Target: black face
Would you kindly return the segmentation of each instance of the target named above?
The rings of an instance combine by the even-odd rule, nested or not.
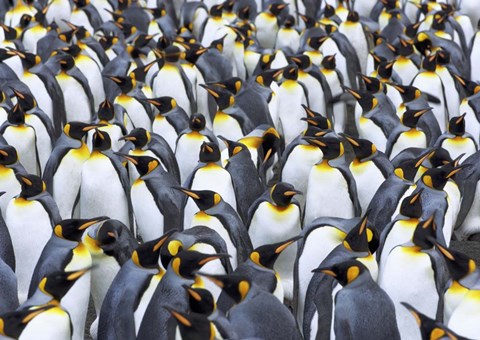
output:
[[[17,37],[17,31],[12,27],[6,25],[2,25],[3,30],[4,32],[5,40],[7,40],[11,41],[16,39]]]
[[[434,222],[434,215],[425,221],[419,222],[414,232],[412,239],[413,243],[417,246],[424,250],[431,249],[434,245],[431,241],[436,239],[436,226]]]
[[[247,153],[250,157],[250,153],[247,147],[243,144],[242,143],[229,140],[227,140],[219,135],[219,138],[223,140],[227,145],[229,157],[230,158],[242,153]]]
[[[266,87],[269,87],[278,75],[281,70],[280,71],[276,69],[268,69],[270,70],[265,70],[260,73],[256,78],[257,83],[258,83]]]
[[[362,75],[362,78],[365,84],[366,88],[368,92],[375,93],[379,92],[382,88],[382,84],[380,80],[378,78],[365,76]]]
[[[93,135],[92,144],[93,150],[101,151],[105,151],[110,149],[111,147],[111,139],[108,133],[98,130],[97,129]]]
[[[398,54],[403,56],[407,57],[414,53],[413,43],[410,43],[410,42],[406,40],[400,39],[400,45],[398,49],[397,50]]]
[[[342,286],[346,286],[355,280],[362,273],[368,269],[360,262],[356,260],[347,260],[347,261],[334,265],[330,267],[322,267],[314,270],[314,272],[320,272],[326,274],[335,278]]]
[[[201,147],[200,149],[199,156],[199,161],[203,163],[217,162],[221,160],[221,154],[219,148],[219,147],[216,143],[208,142],[204,142]]]
[[[347,20],[350,22],[359,22],[360,18],[358,13],[354,11],[350,11],[347,17]]]
[[[434,189],[438,190],[442,190],[447,182],[450,174],[455,168],[449,164],[439,168],[428,169],[422,176],[422,181],[428,186]]]
[[[418,122],[422,115],[431,110],[431,108],[422,109],[418,109],[414,110],[407,107],[407,110],[404,112],[401,120],[403,124],[404,125],[411,128],[416,128]]]
[[[448,128],[449,132],[457,136],[463,136],[465,133],[465,117],[466,113],[463,114],[463,115],[456,117],[451,118],[449,122],[449,126]]]
[[[307,55],[302,55],[296,55],[288,58],[289,60],[289,62],[294,62],[300,69],[304,70],[310,67],[311,65],[311,61],[309,56]]]
[[[68,123],[67,123],[64,128],[64,133],[68,136],[72,138],[77,140],[81,140],[88,132],[89,131],[96,128],[98,126],[81,122],[73,121]]]
[[[121,222],[113,219],[109,219],[102,224],[97,230],[95,239],[96,239],[98,247],[100,247],[107,256],[114,256],[118,263],[121,265],[131,258],[132,253],[137,244],[135,239],[128,228]]]
[[[273,15],[278,16],[287,6],[287,4],[283,4],[277,3],[279,4],[270,4],[268,7],[268,8]]]
[[[307,121],[308,125],[316,127],[322,130],[332,129],[331,128],[331,124],[327,118],[323,116],[319,113],[312,110],[306,106],[302,104],[302,106],[304,109],[307,115],[307,117],[301,119]]]
[[[211,85],[226,89],[228,91],[235,95],[236,94],[240,91],[243,85],[243,80],[237,77],[233,77],[224,81],[216,82],[209,85]]]
[[[371,94],[367,92],[363,92],[355,91],[349,88],[344,87],[346,88],[345,89],[348,93],[352,94],[362,108],[364,114],[365,113],[371,111],[377,104],[377,99]]]
[[[67,71],[72,69],[75,65],[75,61],[73,57],[69,54],[65,54],[60,58],[59,62],[60,66],[63,71]]]
[[[400,177],[408,181],[413,182],[415,178],[419,168],[423,163],[427,159],[433,156],[434,152],[428,152],[414,159],[405,159],[399,164],[395,170],[395,174]]]
[[[218,86],[212,85],[208,85],[200,84],[200,86],[206,89],[209,94],[213,97],[219,109],[219,110],[223,110],[229,107],[234,104],[234,97],[232,93],[226,89],[223,88]]]
[[[182,192],[189,197],[192,198],[200,210],[203,211],[210,209],[221,201],[221,196],[213,191],[209,190],[194,190],[182,188],[175,188]]]
[[[148,144],[149,142],[148,132],[143,128],[135,128],[128,134],[121,138],[122,139],[132,142],[134,144],[135,148],[141,148]]]
[[[78,56],[80,53],[81,52],[81,48],[79,46],[75,45],[71,45],[67,47],[61,49],[62,51],[71,55],[74,57]]]
[[[206,275],[202,274],[212,281],[218,286],[221,287],[224,292],[233,299],[235,303],[239,303],[245,298],[248,293],[250,289],[251,283],[247,277],[240,274],[233,273],[228,275]]]
[[[16,174],[17,179],[21,185],[21,190],[20,197],[27,198],[33,197],[42,193],[45,189],[45,184],[40,177],[30,174]]]
[[[74,36],[75,32],[76,31],[72,29],[72,30],[61,32],[63,33],[58,34],[58,38],[64,42],[68,43],[72,43],[71,42]],[[61,50],[68,49],[66,48],[62,48]],[[76,56],[75,54],[74,56]],[[80,51],[80,48],[79,49]]]
[[[21,106],[17,103],[14,107],[9,110],[7,115],[7,119],[10,124],[17,125],[24,125],[25,123],[25,113]]]
[[[422,67],[424,70],[434,72],[436,69],[437,61],[437,57],[436,55],[432,55],[432,56],[425,57],[422,62]]]
[[[378,75],[383,79],[390,79],[392,75],[394,62],[390,61],[382,61],[378,64],[377,71]]]
[[[352,147],[354,151],[355,155],[356,158],[360,160],[367,158],[371,156],[376,152],[376,148],[373,143],[366,139],[354,138],[345,134],[341,134],[349,143]]]
[[[195,251],[188,250],[190,251],[180,251],[175,258],[173,258],[169,265],[170,266],[175,267],[174,270],[178,269],[178,273],[181,277],[192,280],[194,279],[198,270],[204,265],[210,261],[225,257],[227,255],[217,254],[206,254]]]
[[[305,138],[306,141],[313,145],[318,146],[322,150],[323,154],[323,159],[329,160],[337,158],[343,155],[343,150],[344,150],[342,142],[338,139],[334,137],[316,137],[312,138]]]
[[[36,102],[34,98],[31,94],[14,89],[12,89],[14,93],[18,103],[24,111],[28,111],[31,109],[36,107]]]
[[[221,17],[223,9],[223,4],[218,4],[220,5],[215,5],[211,7],[210,12],[210,16],[213,17]]]
[[[172,231],[165,234],[158,238],[148,242],[141,243],[136,249],[132,255],[132,260],[138,265],[144,268],[153,269],[157,269],[159,266],[159,260],[160,252],[161,248],[170,235],[174,232]]]
[[[343,243],[346,248],[352,251],[359,252],[369,252],[369,245],[367,231],[367,219],[365,216],[346,236]]]
[[[192,131],[201,131],[205,128],[206,122],[205,117],[203,114],[199,113],[195,113],[190,116],[189,122],[189,126]]]
[[[107,121],[107,122],[112,120],[115,116],[115,112],[113,104],[107,99],[105,99],[99,106],[97,115],[100,120]]]
[[[18,160],[18,155],[16,150],[13,146],[7,145],[0,145],[0,164],[3,165],[10,165],[16,163]]]
[[[453,336],[452,332],[440,323],[435,320],[430,318],[423,314],[407,303],[401,302],[402,305],[410,311],[415,318],[420,329],[421,337],[423,339],[432,339],[438,337],[438,334],[445,334],[445,335],[449,334],[452,336],[442,336],[441,338],[457,339]]]
[[[292,64],[285,67],[283,73],[283,77],[284,79],[293,80],[297,80],[298,76],[298,68],[296,65]]]
[[[47,310],[55,307],[55,305],[44,305],[40,307],[35,307],[31,306],[3,314],[0,319],[3,321],[3,333],[7,336],[11,338],[18,339],[21,335],[21,334],[28,324],[28,322],[24,322],[24,320],[29,319],[33,319],[37,315]]]
[[[412,101],[418,98],[421,94],[420,90],[416,87],[397,84],[395,84],[394,87],[400,94],[404,103],[407,103]]]
[[[74,284],[86,271],[70,271],[68,272],[58,271],[48,275],[46,278],[41,281],[40,285],[43,291],[47,293],[52,296],[55,300],[59,301],[67,294],[70,289]]]
[[[175,63],[179,61],[182,53],[181,54],[181,50],[176,46],[172,45],[170,45],[163,50],[164,57],[166,62],[173,63]]]
[[[288,240],[272,244],[269,244],[258,247],[250,254],[250,259],[254,262],[272,270],[274,266],[275,262],[283,251],[288,247],[302,237],[297,236]]]
[[[405,216],[412,218],[417,218],[417,219],[421,217],[423,212],[422,200],[421,195],[423,191],[423,188],[422,188],[411,195],[407,197],[402,201],[400,209],[400,213]]]
[[[289,206],[294,195],[302,193],[299,190],[295,190],[294,186],[288,183],[280,182],[272,187],[270,195],[273,201],[277,206],[284,207]]]
[[[122,93],[126,93],[125,94],[129,92],[133,89],[135,85],[133,79],[129,77],[115,76],[109,76],[108,78],[112,80],[120,89]]]
[[[329,4],[326,4],[324,10],[324,14],[325,18],[329,18],[335,15],[336,15],[335,8]]]
[[[437,60],[438,64],[443,65],[447,65],[450,63],[451,57],[451,53],[446,50],[440,50],[436,52]]]
[[[185,285],[182,286],[186,291],[188,295],[189,301],[190,311],[193,313],[197,313],[202,314],[208,316],[214,312],[215,308],[215,302],[213,297],[209,290],[200,288],[195,288]]]
[[[90,219],[67,219],[63,220],[56,225],[54,230],[55,234],[59,235],[64,239],[76,242],[80,242],[85,230],[89,227],[104,220],[109,218],[104,216],[102,217],[98,217]]]
[[[211,323],[209,319],[205,315],[194,313],[185,313],[174,311],[169,308],[170,312],[175,320],[176,320],[180,331],[181,338],[184,339],[195,340],[212,339],[213,337]]]
[[[158,160],[152,157],[148,156],[138,156],[123,154],[117,154],[120,156],[126,159],[132,163],[134,165],[138,172],[140,176],[141,177],[153,171],[158,168],[159,164]]]
[[[160,114],[164,114],[170,112],[174,107],[175,100],[171,97],[167,96],[166,96],[161,97],[148,99],[146,101],[151,104],[157,109]]]

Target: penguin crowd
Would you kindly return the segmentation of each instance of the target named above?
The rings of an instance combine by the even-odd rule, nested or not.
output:
[[[480,242],[480,1],[469,0],[0,0],[0,338],[30,340],[132,340],[281,339],[398,340],[480,339],[480,270],[472,258],[450,246],[452,240]]]

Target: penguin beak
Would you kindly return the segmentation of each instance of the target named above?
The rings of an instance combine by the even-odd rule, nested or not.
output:
[[[348,87],[344,87],[344,90],[351,94],[352,96],[358,100],[361,99],[361,95],[359,93]]]
[[[204,84],[199,84],[199,86],[203,88],[211,95],[215,98],[219,98],[220,96],[218,92],[214,91],[211,87],[211,86]]]
[[[311,271],[314,273],[323,273],[332,277],[336,278],[337,276],[337,274],[329,267],[320,267],[313,270]]]
[[[86,127],[82,128],[82,131],[87,132],[91,130],[96,129],[99,127],[106,126],[106,124],[94,124],[96,125],[92,125],[84,126]]]
[[[198,264],[202,266],[209,262],[220,259],[224,258],[228,258],[232,257],[228,254],[218,253],[220,254],[213,254],[198,261]]]
[[[343,137],[352,145],[356,147],[359,147],[360,145],[357,141],[350,136],[346,134],[342,133],[339,133],[339,135]]]
[[[415,118],[421,117],[421,116],[432,109],[433,108],[429,107],[424,109],[423,109],[416,112],[414,115]]]
[[[172,186],[173,189],[183,192],[185,194],[195,200],[199,200],[200,198],[201,197],[197,194],[185,188],[180,187]]]
[[[125,159],[135,165],[138,165],[138,161],[134,158],[127,154],[125,154],[118,152],[113,153]]]
[[[79,227],[78,230],[85,230],[89,227],[95,224],[109,219],[109,217],[105,216],[101,216],[103,217],[98,217],[90,220],[87,222],[86,222]]]
[[[302,192],[298,190],[292,190],[284,192],[284,196],[290,197],[294,197],[293,196],[298,194],[299,195],[303,195],[303,192]]]
[[[286,241],[281,245],[276,248],[275,251],[276,254],[280,254],[282,252],[289,246],[298,240],[304,237],[302,236],[297,236],[295,237],[290,239]]]
[[[92,268],[86,268],[84,269],[72,272],[67,276],[67,280],[72,281],[74,281],[78,279],[91,269]]]
[[[17,174],[16,176],[18,180],[23,182],[24,183],[29,186],[33,185],[32,181],[26,177],[25,177],[21,175]]]
[[[187,315],[176,311],[173,309],[167,306],[162,307],[165,308],[178,322],[187,327],[192,327],[192,323],[191,322],[187,317]]]
[[[128,141],[135,141],[138,139],[135,136],[127,135],[124,136],[119,138],[118,140],[121,141],[123,140]]]
[[[0,150],[0,155],[4,156],[5,157],[9,156],[8,155],[8,153],[6,151],[2,150]]]
[[[410,200],[409,204],[411,205],[415,203],[418,200],[422,193],[424,188],[421,188],[414,197]]]

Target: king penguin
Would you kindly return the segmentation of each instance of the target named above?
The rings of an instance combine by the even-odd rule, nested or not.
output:
[[[443,134],[439,137],[435,143],[435,146],[440,147],[448,151],[451,157],[451,158],[455,159],[461,155],[468,157],[475,153],[478,149],[478,145],[477,145],[473,136],[466,132],[465,123],[465,119],[466,113],[462,114],[462,115],[451,118],[448,125],[448,131]]]
[[[0,208],[4,221],[6,218],[6,209],[9,202],[12,198],[21,192],[21,186],[16,177],[17,172],[26,174],[24,167],[19,162],[17,151],[13,146],[7,145],[0,145],[0,186],[5,193],[0,198]]]

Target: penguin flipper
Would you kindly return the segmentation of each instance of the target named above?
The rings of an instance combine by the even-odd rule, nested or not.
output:
[[[64,157],[71,149],[71,145],[61,138],[57,142],[49,158],[45,167],[44,172],[42,177],[45,182],[47,187],[47,191],[51,194],[53,194],[53,178],[61,162]]]
[[[175,155],[168,143],[164,138],[159,135],[152,132],[151,135],[152,141],[154,140],[156,142],[150,142],[148,147],[154,154],[158,155],[162,162],[162,163],[166,165],[168,170],[175,178],[180,185],[180,173],[177,161],[176,160]]]
[[[197,111],[197,106],[195,98],[193,92],[192,85],[185,72],[184,72],[182,67],[178,67],[185,89],[188,98],[190,103],[192,113],[196,113]]]

